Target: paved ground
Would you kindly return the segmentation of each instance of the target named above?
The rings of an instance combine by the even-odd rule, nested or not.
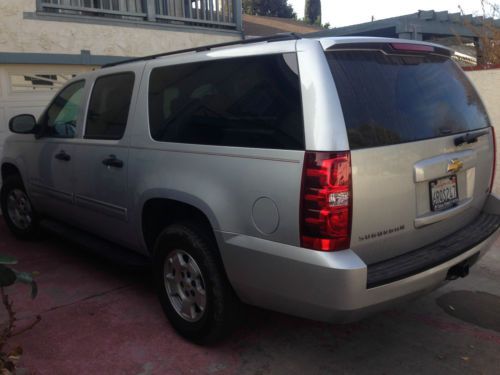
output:
[[[17,269],[39,271],[39,297],[33,301],[29,300],[27,287],[20,285],[9,289],[22,320],[20,326],[37,314],[42,314],[42,322],[34,328],[12,339],[12,344],[21,344],[25,351],[21,365],[36,374],[263,374],[410,374],[500,374],[500,241],[467,278],[450,283],[438,291],[395,310],[386,312],[355,324],[339,326],[313,322],[252,308],[243,327],[224,343],[212,348],[197,347],[177,337],[165,319],[153,293],[148,275],[126,272],[75,249],[69,243],[48,239],[35,243],[19,242],[11,237],[0,218],[0,254],[15,255],[20,261]]]

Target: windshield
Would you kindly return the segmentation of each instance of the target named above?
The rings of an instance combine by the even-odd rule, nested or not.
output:
[[[340,50],[325,53],[332,72],[341,102],[351,149],[374,147],[402,143],[443,136],[483,128],[490,125],[485,109],[477,93],[458,66],[447,57],[428,54],[416,55],[389,55],[381,51],[364,51]]]

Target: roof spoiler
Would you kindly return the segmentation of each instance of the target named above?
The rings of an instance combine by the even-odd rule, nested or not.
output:
[[[344,50],[380,50],[390,54],[428,54],[426,53],[442,55],[448,57],[452,57],[452,51],[444,47],[432,44],[416,43],[412,43],[411,41],[403,40],[400,41],[394,40],[386,42],[379,42],[381,41],[373,42],[351,43],[342,43],[334,44],[326,49],[327,51]]]

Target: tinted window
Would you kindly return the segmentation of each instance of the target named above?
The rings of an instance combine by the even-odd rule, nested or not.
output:
[[[43,116],[40,122],[44,127],[44,131],[43,135],[48,137],[63,138],[71,138],[75,137],[77,121],[79,114],[84,84],[84,81],[79,81],[69,85],[60,92],[54,99]]]
[[[90,101],[85,132],[85,138],[96,139],[121,139],[124,133],[128,117],[131,99],[134,83],[134,73],[121,73],[112,75],[100,77],[96,80]]]
[[[352,149],[387,145],[449,135],[489,126],[489,121],[482,103],[476,92],[463,73],[449,58],[432,55],[413,56],[389,55],[373,51],[336,51],[327,53],[327,58],[338,90],[347,128],[350,145]]]
[[[151,135],[155,140],[174,142],[262,148],[293,149],[304,149],[300,86],[296,68],[296,56],[291,54],[286,56],[276,55],[230,59],[157,68],[151,73],[149,93],[149,114]]]

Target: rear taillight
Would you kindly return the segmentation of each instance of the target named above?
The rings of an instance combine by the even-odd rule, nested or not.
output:
[[[490,184],[490,193],[494,192],[493,191],[494,182],[495,178],[496,170],[496,140],[495,131],[493,127],[492,127],[493,147],[493,167]]]
[[[351,160],[349,151],[341,152],[306,152],[303,170],[301,200],[301,247],[324,251],[335,251],[349,248],[350,243],[352,200]]]
[[[434,47],[426,45],[407,43],[391,43],[391,47],[395,50],[409,52],[434,52]]]

